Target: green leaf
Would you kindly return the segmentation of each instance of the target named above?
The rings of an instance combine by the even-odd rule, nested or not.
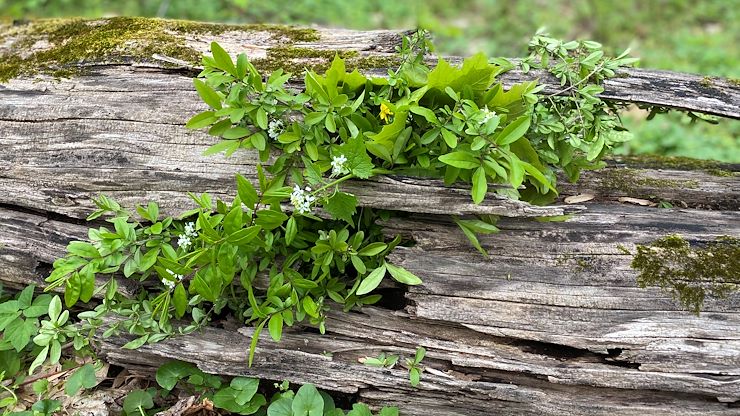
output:
[[[418,285],[422,283],[422,280],[414,274],[399,266],[396,266],[390,263],[386,263],[385,265],[388,271],[394,279],[401,283],[408,285]]]
[[[314,300],[309,296],[305,296],[302,301],[302,305],[304,310],[308,315],[313,317],[318,318],[319,314],[318,307]]]
[[[182,283],[178,283],[174,290],[173,297],[173,305],[175,308],[175,316],[178,318],[182,318],[185,314],[188,302],[187,294]]]
[[[156,381],[162,388],[169,391],[173,389],[179,380],[183,379],[198,371],[196,367],[192,364],[179,361],[169,361],[158,368],[156,372]]]
[[[461,230],[468,239],[473,246],[482,254],[486,257],[488,257],[488,252],[482,248],[476,235],[474,231],[465,224],[465,221],[461,220],[455,219],[456,224],[457,223]]]
[[[144,345],[148,340],[149,338],[149,334],[146,334],[131,341],[123,345],[122,348],[127,349],[137,349]]]
[[[592,144],[588,151],[587,156],[587,161],[594,161],[601,153],[604,147],[605,141],[603,134],[598,134],[597,140]]]
[[[299,389],[293,399],[292,406],[293,416],[323,416],[324,401],[317,389],[311,384],[306,384]]]
[[[412,106],[408,109],[413,113],[423,116],[428,122],[435,124],[439,124],[439,121],[433,111],[427,108],[419,106]]]
[[[359,295],[363,295],[369,293],[378,287],[385,275],[386,271],[387,263],[373,270],[363,279],[358,288],[356,293],[359,297]]]
[[[484,199],[486,195],[487,191],[487,180],[485,171],[483,167],[478,167],[475,171],[472,177],[472,199],[475,204],[480,204]]]
[[[558,193],[551,182],[536,168],[533,165],[526,162],[520,162],[525,171],[531,176],[544,185],[551,191],[556,194]]]
[[[257,126],[264,130],[268,130],[268,118],[267,114],[263,108],[259,107],[256,112],[256,122]]]
[[[480,166],[480,160],[476,157],[468,152],[460,151],[450,153],[439,156],[439,161],[451,166],[462,169],[474,169]]]
[[[379,254],[385,250],[388,246],[387,244],[380,242],[374,242],[367,245],[357,252],[359,256],[373,256]]]
[[[127,415],[134,416],[146,414],[143,410],[152,409],[154,406],[152,394],[144,390],[138,389],[129,392],[126,396],[123,402],[123,408]]]
[[[354,195],[338,191],[328,199],[324,205],[324,208],[336,219],[342,220],[350,224],[353,224],[352,216],[356,213],[357,200]]]
[[[399,416],[399,412],[398,408],[394,407],[383,407],[378,415],[379,416]]]
[[[98,251],[92,244],[80,241],[71,241],[67,247],[67,251],[71,254],[79,256],[85,258],[97,258],[101,257]]]
[[[186,124],[186,128],[191,129],[197,129],[201,128],[206,127],[216,122],[218,119],[213,111],[204,111],[192,117]]]
[[[66,281],[64,295],[65,305],[68,309],[74,306],[79,299],[81,290],[82,289],[81,284],[79,273],[76,272]]]
[[[230,383],[230,387],[247,395],[247,401],[251,400],[256,393],[258,389],[260,380],[255,378],[241,377],[235,377]]]
[[[33,404],[32,408],[35,412],[39,412],[45,416],[50,416],[61,409],[62,402],[58,400],[44,399],[40,400]]]
[[[531,118],[529,114],[525,114],[507,125],[499,134],[495,136],[495,142],[500,146],[508,145],[520,139],[526,133],[530,126]]]
[[[228,214],[224,217],[223,224],[225,232],[230,235],[241,229],[243,224],[242,221],[242,214],[243,212],[241,206],[236,206],[230,210]]]
[[[222,108],[221,99],[217,92],[201,80],[197,78],[193,80],[196,90],[203,101],[208,105],[213,108],[218,110]]]
[[[309,126],[311,126],[319,123],[324,120],[325,116],[326,118],[326,113],[316,112],[312,112],[307,114],[304,118],[304,122]]]
[[[274,341],[279,342],[282,336],[283,324],[283,318],[282,314],[273,314],[269,320],[268,329],[271,336]]]
[[[256,213],[257,217],[254,223],[260,226],[267,230],[271,230],[276,228],[282,225],[289,217],[284,213],[279,211],[271,210],[260,210]]]
[[[251,339],[248,357],[248,366],[251,367],[253,362],[254,356],[259,338],[259,336],[267,320],[263,319],[255,328]]]
[[[449,147],[453,149],[456,148],[456,147],[458,143],[458,139],[456,135],[447,129],[442,127],[441,131],[443,138],[445,142]]]
[[[414,367],[409,370],[409,372],[410,384],[414,387],[418,386],[420,382],[420,376],[421,372],[420,369]]]
[[[295,218],[291,216],[288,221],[286,225],[285,240],[286,245],[290,246],[294,240],[297,234],[297,226]]]
[[[348,140],[337,148],[338,149],[335,155],[342,154],[347,158],[346,166],[356,178],[366,179],[372,176],[374,166],[370,157],[367,153],[365,144],[362,138],[358,137]]]
[[[239,75],[235,66],[229,54],[216,42],[212,42],[210,46],[211,46],[211,50],[216,67],[236,77]]]
[[[77,369],[66,381],[64,390],[66,395],[71,396],[76,395],[79,390],[83,388],[85,389],[89,389],[97,385],[97,380],[94,367],[92,364],[88,363]]]
[[[273,402],[272,402],[268,408],[267,413],[268,416],[293,416],[293,412],[292,407],[293,397],[286,397],[284,396]]]
[[[28,372],[29,375],[33,374],[36,368],[40,367],[46,360],[49,350],[49,346],[46,346],[40,351],[32,363],[30,364]],[[6,371],[8,370],[3,369]]]
[[[31,306],[34,292],[35,288],[35,285],[29,285],[23,289],[20,293],[17,298],[18,306],[21,309],[25,309]]]
[[[257,193],[251,182],[238,173],[236,176],[238,195],[243,204],[249,208],[254,209],[256,203],[258,202],[259,198]]]

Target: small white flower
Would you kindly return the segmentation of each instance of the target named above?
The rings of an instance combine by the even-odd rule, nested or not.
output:
[[[291,202],[299,213],[304,214],[311,212],[311,205],[316,199],[316,197],[310,194],[312,188],[308,187],[302,189],[296,184],[292,193],[291,194]]]
[[[188,222],[184,228],[184,233],[180,235],[180,236],[177,242],[178,246],[187,249],[192,243],[192,239],[197,238],[198,234],[195,229],[195,222]]]
[[[483,115],[483,117],[480,123],[481,125],[485,124],[495,116],[496,116],[496,112],[488,109],[487,105],[482,109],[480,110]]]
[[[186,249],[190,246],[191,242],[191,240],[186,234],[182,234],[179,238],[177,242],[178,246],[182,248]]]
[[[169,290],[170,290],[174,289],[175,285],[175,282],[163,278],[162,281],[163,285]]]
[[[185,234],[189,237],[193,237],[197,235],[195,231],[195,226],[194,222],[189,222],[185,225],[184,230]]]
[[[166,270],[172,277],[178,281],[182,281],[184,275],[176,274],[172,271],[170,269],[166,269]]]
[[[283,124],[281,120],[277,119],[270,121],[268,127],[268,134],[270,138],[275,139],[282,133],[283,129]]]
[[[343,154],[339,156],[334,156],[331,162],[332,170],[331,176],[336,176],[350,172],[345,165],[348,159]]]

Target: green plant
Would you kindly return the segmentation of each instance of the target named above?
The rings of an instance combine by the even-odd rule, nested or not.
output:
[[[167,396],[172,389],[178,386],[186,391],[211,399],[215,407],[239,414],[248,415],[258,413],[272,416],[372,416],[368,406],[359,403],[353,404],[353,409],[347,413],[335,406],[333,399],[310,384],[303,385],[296,391],[291,390],[287,381],[274,386],[279,390],[268,400],[260,391],[264,391],[258,379],[243,377],[234,377],[227,385],[221,377],[206,374],[192,364],[175,361],[163,365],[157,370],[156,377],[158,383],[164,390],[163,396]],[[381,416],[398,416],[397,408],[383,408],[379,414]],[[138,395],[134,403],[140,403]]]
[[[424,370],[422,366],[420,365],[426,354],[426,349],[422,347],[418,347],[415,354],[414,359],[410,358],[406,360],[409,370],[409,379],[412,386],[415,387],[420,383],[421,374]]]
[[[359,362],[369,366],[376,367],[389,368],[393,368],[399,360],[399,356],[390,354],[381,353],[376,357],[366,357],[359,359]]]
[[[79,316],[93,329],[109,311],[124,317],[105,330],[104,337],[123,331],[139,336],[123,347],[133,348],[201,328],[215,315],[226,311],[255,326],[248,361],[252,363],[258,337],[265,325],[274,341],[280,341],[284,327],[307,321],[324,332],[324,318],[332,300],[346,309],[377,302],[381,296],[372,294],[386,274],[404,285],[421,284],[420,278],[384,259],[401,241],[400,237],[386,241],[376,220],[385,214],[368,209],[357,210],[357,197],[342,190],[342,183],[385,173],[444,178],[445,183],[469,182],[473,203],[481,203],[489,190],[538,203],[549,201],[556,195],[555,169],[564,169],[575,180],[581,168],[595,168],[606,150],[624,136],[613,109],[594,96],[601,88],[593,85],[633,61],[625,57],[605,58],[599,44],[584,42],[563,43],[539,34],[532,42],[532,53],[521,65],[547,68],[563,80],[567,97],[537,96],[540,89],[532,81],[504,90],[495,76],[514,66],[501,58],[492,65],[482,53],[466,59],[458,69],[441,59],[433,69],[426,66],[423,59],[430,45],[424,32],[418,32],[401,43],[399,67],[385,78],[371,78],[347,69],[338,55],[323,76],[308,70],[304,75],[305,90],[296,92],[284,87],[291,75],[278,70],[264,78],[242,53],[235,62],[216,42],[211,45],[212,56],[203,57],[204,69],[193,85],[210,109],[192,117],[186,127],[204,129],[222,139],[205,152],[230,155],[240,149],[255,149],[264,162],[276,155],[267,169],[257,166],[257,187],[240,174],[236,178],[237,197],[230,202],[214,200],[207,194],[190,196],[198,206],[177,218],[160,218],[157,203],[136,207],[138,218],[104,195],[94,201],[98,207],[89,220],[108,214],[112,226],[89,230],[90,242],[70,242],[67,256],[55,261],[47,289],[64,286],[67,307],[92,299],[96,277],[119,274],[142,283],[141,295],[131,300],[118,295],[115,279],[108,280],[102,305]],[[486,255],[475,234],[496,232],[495,216],[455,220],[474,246]]]
[[[60,297],[47,294],[34,295],[35,285],[29,285],[13,298],[6,298],[0,305],[0,328],[2,335],[0,342],[0,379],[4,393],[0,391],[0,406],[5,408],[4,414],[11,413],[18,401],[15,391],[18,387],[33,382],[33,388],[39,398],[31,410],[13,413],[23,415],[31,415],[52,414],[59,405],[57,401],[43,398],[48,386],[48,380],[28,378],[43,364],[50,365],[60,363],[64,349],[71,349],[76,355],[87,355],[88,340],[84,331],[89,328],[85,323],[69,323],[69,311],[63,310]],[[65,392],[69,395],[74,395],[82,388],[91,388],[97,384],[93,364],[79,365],[75,363],[66,364],[66,371],[74,370],[65,383]]]
[[[392,214],[358,207],[357,197],[342,190],[343,182],[383,174],[394,174],[444,178],[445,183],[469,183],[474,204],[482,203],[489,189],[512,198],[544,204],[556,195],[555,170],[564,169],[574,180],[581,169],[599,167],[599,160],[613,144],[626,138],[615,111],[594,96],[601,88],[594,85],[632,61],[625,57],[605,58],[598,44],[585,42],[564,43],[539,34],[532,42],[532,53],[521,65],[548,69],[563,80],[565,96],[541,96],[535,82],[522,83],[505,91],[495,77],[514,66],[502,58],[491,63],[482,53],[466,59],[459,69],[441,59],[433,69],[426,66],[423,59],[430,45],[424,33],[419,32],[403,40],[398,67],[385,78],[370,78],[348,69],[338,55],[323,75],[306,70],[304,92],[284,87],[291,75],[278,70],[264,78],[242,53],[235,62],[216,42],[211,45],[212,56],[203,57],[204,70],[193,85],[209,108],[187,121],[188,128],[202,128],[222,139],[205,152],[230,155],[240,149],[254,149],[270,167],[257,166],[255,184],[240,174],[236,178],[236,196],[232,201],[213,200],[209,194],[190,195],[197,207],[176,218],[160,216],[157,203],[136,207],[136,216],[105,195],[94,200],[98,208],[88,219],[106,216],[110,225],[89,230],[89,242],[70,241],[66,256],[55,261],[47,289],[64,287],[64,302],[68,308],[101,294],[102,302],[69,324],[69,311],[62,311],[61,298],[44,295],[35,309],[46,311],[51,319],[36,323],[20,316],[34,305],[27,291],[10,307],[3,323],[11,328],[2,343],[23,349],[34,336],[34,368],[46,361],[58,362],[61,345],[71,338],[75,350],[83,350],[108,313],[121,318],[107,323],[102,337],[124,332],[137,336],[123,348],[134,348],[198,330],[218,314],[229,313],[255,326],[247,361],[251,366],[259,334],[266,326],[273,340],[280,341],[285,327],[306,321],[324,333],[326,312],[333,301],[345,310],[377,302],[381,297],[373,293],[387,274],[403,285],[421,284],[419,277],[385,259],[401,241],[400,235],[388,241],[376,221]],[[157,381],[168,391],[186,377],[188,384],[210,391],[215,404],[234,413],[251,414],[267,403],[253,379],[237,378],[224,388],[220,378],[180,364],[170,364],[158,370]],[[285,390],[269,407],[276,414],[318,414],[320,397],[306,386],[295,393]],[[495,216],[454,219],[476,249],[487,255],[476,234],[497,232]],[[67,382],[68,394],[93,386],[90,363],[79,368]],[[147,413],[154,393],[141,390],[126,401],[126,413]],[[419,347],[414,358],[407,360],[411,384],[419,384],[425,350]],[[134,297],[121,296],[115,276],[139,281],[139,294]],[[365,362],[392,367],[398,357],[382,356]],[[349,415],[370,414],[358,404]],[[106,275],[111,279],[96,289],[95,281]]]

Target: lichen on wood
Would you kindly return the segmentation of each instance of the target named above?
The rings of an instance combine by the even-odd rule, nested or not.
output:
[[[722,236],[711,242],[706,243],[703,247],[692,247],[689,241],[678,235],[671,235],[659,239],[648,245],[637,245],[637,252],[630,266],[639,271],[637,282],[640,287],[657,286],[668,292],[684,306],[698,315],[707,295],[724,299],[732,292],[740,289],[740,239],[728,236]]]
[[[98,20],[62,19],[41,20],[14,26],[0,26],[0,41],[7,43],[6,52],[0,54],[0,83],[19,76],[31,76],[41,73],[59,77],[66,77],[76,74],[80,69],[79,64],[87,62],[102,63],[152,60],[152,55],[158,54],[196,65],[201,59],[202,53],[186,43],[185,36],[196,34],[219,34],[230,31],[257,31],[268,32],[277,43],[308,42],[318,40],[318,32],[314,29],[262,24],[252,25],[235,25],[130,17],[116,17]]]
[[[334,57],[338,56],[345,61],[346,68],[349,72],[355,69],[362,70],[377,68],[386,68],[397,66],[400,62],[397,55],[382,56],[370,55],[362,55],[356,50],[338,50],[297,47],[290,45],[282,45],[269,48],[266,57],[256,59],[252,62],[260,72],[265,73],[280,69],[295,76],[300,76],[305,68],[310,69],[316,72],[322,72],[328,69]]]
[[[681,180],[652,178],[642,175],[646,172],[638,169],[624,168],[611,170],[604,174],[602,180],[602,185],[607,188],[624,192],[626,195],[638,197],[645,197],[649,195],[640,195],[638,191],[647,188],[651,188],[662,189],[666,188],[687,189],[697,188],[699,184],[694,180]]]
[[[701,170],[714,176],[729,177],[738,175],[738,173],[728,169],[732,165],[713,160],[709,160],[695,159],[687,157],[644,154],[645,155],[621,156],[619,160],[633,166],[638,167],[653,169],[688,170]]]

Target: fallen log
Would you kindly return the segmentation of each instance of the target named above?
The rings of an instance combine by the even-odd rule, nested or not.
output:
[[[562,196],[592,193],[595,199],[575,205],[532,206],[489,195],[483,204],[474,206],[465,187],[444,187],[440,182],[393,176],[352,183],[345,189],[357,195],[362,205],[414,214],[385,224],[387,235],[404,234],[415,246],[397,249],[391,260],[422,277],[424,285],[410,288],[386,287],[386,302],[348,314],[331,313],[325,337],[310,328],[294,328],[276,345],[263,333],[252,368],[246,365],[246,353],[253,330],[229,323],[132,351],[119,348],[131,338],[124,336],[97,340],[101,355],[114,364],[152,369],[170,358],[193,362],[207,372],[314,384],[329,390],[355,394],[372,405],[398,405],[405,414],[430,413],[444,415],[532,414],[737,415],[740,398],[740,294],[721,300],[708,299],[700,316],[691,315],[658,288],[638,289],[627,252],[669,234],[680,234],[695,247],[704,245],[723,235],[739,236],[740,183],[737,165],[707,164],[686,165],[635,159],[611,161],[604,170],[585,172],[580,182],[570,185],[561,177]],[[192,63],[177,64],[154,57],[155,50],[143,57],[124,50],[116,54],[67,62],[65,68],[79,69],[60,81],[35,73],[0,83],[0,282],[15,286],[41,282],[69,240],[86,238],[87,226],[82,220],[94,209],[90,199],[102,192],[129,207],[151,200],[159,202],[165,215],[175,215],[192,207],[186,192],[207,192],[227,200],[234,194],[234,173],[254,178],[257,159],[247,151],[229,157],[201,155],[217,139],[183,127],[188,117],[204,109],[190,81]],[[204,52],[211,40],[219,40],[232,54],[245,50],[253,59],[267,58],[271,48],[292,46],[332,52],[312,59],[293,57],[288,63],[324,65],[336,50],[356,51],[358,61],[386,63],[398,39],[397,33],[317,30],[309,40],[294,40],[274,27],[231,28],[223,33],[171,31],[195,51]],[[678,107],[738,118],[738,88],[727,81],[715,80],[709,88],[701,85],[701,76],[676,75],[661,84],[663,74],[634,70],[606,85],[605,98]],[[487,260],[475,251],[448,217],[439,214],[501,214],[500,234],[481,237],[481,244],[492,253]],[[410,356],[418,345],[429,350],[420,388],[410,387],[407,370],[367,367],[357,359],[384,352]],[[0,27],[0,54],[6,54],[20,37],[45,34]],[[674,202],[677,209],[626,206],[615,201],[622,196]],[[571,214],[564,222],[538,222],[536,217]],[[35,37],[30,50],[45,48]],[[525,76],[511,71],[506,77]]]

